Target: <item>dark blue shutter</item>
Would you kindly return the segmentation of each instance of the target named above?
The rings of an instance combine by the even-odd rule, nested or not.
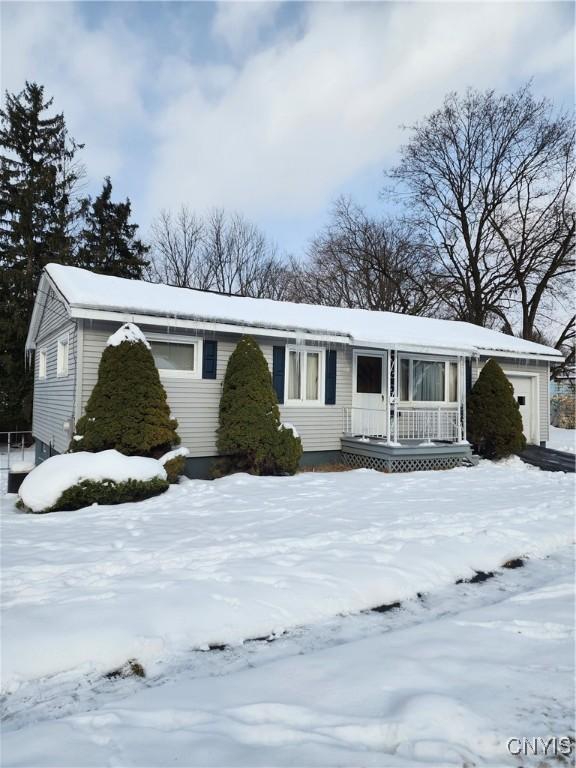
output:
[[[327,350],[326,353],[325,378],[325,404],[330,405],[336,404],[336,370],[337,354],[336,350]]]
[[[273,386],[275,390],[279,405],[284,403],[284,388],[285,366],[285,346],[273,346],[273,369],[272,374]]]
[[[470,359],[466,359],[465,368],[465,384],[466,394],[470,394],[472,387],[472,367]]]
[[[203,379],[216,379],[217,369],[217,342],[214,340],[204,340],[203,345],[202,376]]]

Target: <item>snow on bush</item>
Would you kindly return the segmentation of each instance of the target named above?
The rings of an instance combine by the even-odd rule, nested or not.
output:
[[[283,428],[292,432],[292,433],[295,438],[299,438],[299,434],[295,426],[291,423],[287,422],[284,422],[280,424],[279,429]]]
[[[189,449],[183,446],[173,450],[169,451],[159,458],[159,462],[164,466],[167,462],[171,461],[176,458],[181,457],[187,457],[189,454]]]
[[[114,450],[107,450],[99,453],[81,452],[73,454],[65,454],[51,457],[36,467],[25,479],[20,488],[19,495],[25,506],[36,513],[53,507],[66,490],[84,481],[99,481],[110,480],[117,483],[129,481],[149,481],[155,479],[166,480],[166,472],[160,462],[154,459],[138,457],[128,457]]]
[[[477,468],[389,475],[368,470],[334,473],[304,473],[289,477],[260,477],[238,474],[216,481],[185,480],[149,501],[38,517],[15,513],[9,503],[2,505],[3,618],[3,683],[8,688],[26,680],[73,670],[80,675],[93,668],[104,674],[134,657],[153,675],[155,664],[191,649],[221,643],[238,644],[244,640],[414,597],[474,576],[474,570],[490,571],[516,556],[544,556],[573,541],[573,475],[543,472],[511,458],[497,464],[482,461]],[[131,460],[116,455],[114,465]]]
[[[117,331],[108,338],[107,342],[107,346],[117,346],[126,341],[132,343],[142,342],[149,350],[150,346],[144,334],[138,326],[132,323],[126,323],[120,327]]]
[[[168,452],[162,456],[159,460],[166,470],[168,481],[171,484],[178,483],[180,478],[184,473],[186,462],[186,458],[189,454],[189,450],[185,447],[181,447]]]

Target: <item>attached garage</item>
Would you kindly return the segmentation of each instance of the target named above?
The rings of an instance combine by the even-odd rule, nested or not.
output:
[[[540,441],[539,416],[539,385],[538,374],[532,373],[521,374],[505,370],[507,376],[514,389],[514,393],[522,418],[524,430],[524,434],[528,443],[531,444],[539,445]]]
[[[530,360],[499,357],[495,357],[514,388],[514,394],[519,406],[522,417],[526,439],[529,444],[542,445],[549,439],[549,401],[548,392],[549,370],[549,360]],[[480,371],[489,358],[482,357],[472,362],[472,385],[476,380]]]

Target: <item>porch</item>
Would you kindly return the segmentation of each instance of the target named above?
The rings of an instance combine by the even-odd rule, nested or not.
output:
[[[378,351],[359,349],[354,352],[352,406],[344,408],[341,443],[343,461],[350,466],[373,468],[388,471],[408,471],[431,469],[446,469],[475,463],[470,446],[466,440],[465,383],[465,358],[461,354],[436,356],[426,352],[410,353],[395,349]]]

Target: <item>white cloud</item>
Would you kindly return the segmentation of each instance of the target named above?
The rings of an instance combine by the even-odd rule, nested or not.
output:
[[[447,90],[467,87],[507,87],[514,76],[539,75],[529,67],[535,61],[542,70],[566,68],[566,56],[559,57],[556,43],[564,31],[546,4],[324,4],[310,5],[304,34],[292,41],[283,41],[251,56],[215,100],[206,98],[200,86],[184,91],[156,121],[158,143],[150,192],[156,205],[185,200],[195,206],[218,204],[240,208],[254,215],[286,213],[294,216],[325,206],[334,189],[367,166],[386,163],[402,139],[398,124],[412,121],[438,105]]]
[[[109,21],[89,30],[74,5],[67,3],[4,3],[2,40],[3,56],[3,88],[16,93],[23,87],[25,80],[36,80],[46,87],[46,96],[54,96],[54,108],[64,112],[71,135],[87,146],[82,156],[91,176],[100,179],[105,175],[122,173],[130,133],[144,117],[140,88],[147,75],[145,53],[136,37],[119,21],[113,24]]]
[[[235,53],[243,53],[259,43],[261,33],[272,27],[280,5],[276,2],[267,2],[235,0],[226,2],[219,2],[217,6],[213,26],[214,35],[222,40]]]
[[[559,3],[319,3],[299,7],[299,31],[277,29],[281,15],[273,3],[225,3],[216,7],[211,30],[214,42],[229,48],[235,61],[192,63],[183,45],[162,39],[162,29],[152,41],[110,14],[89,24],[75,6],[59,3],[4,5],[4,88],[18,90],[26,77],[43,81],[65,113],[73,135],[86,143],[85,160],[93,178],[109,173],[120,178],[129,166],[132,189],[142,223],[160,209],[185,202],[202,210],[216,204],[238,209],[257,219],[303,220],[326,208],[335,191],[367,169],[388,165],[403,137],[398,125],[412,122],[438,106],[447,91],[468,86],[510,88],[534,75],[536,87],[557,88],[559,94],[571,93],[573,32],[565,4]]]

